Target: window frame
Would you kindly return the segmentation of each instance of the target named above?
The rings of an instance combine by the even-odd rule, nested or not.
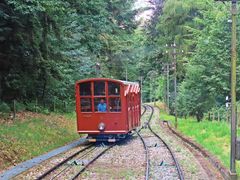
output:
[[[106,94],[110,97],[111,96],[121,96],[121,84],[117,82],[109,81],[108,84],[107,88],[108,90],[108,94]],[[110,94],[109,91],[109,85],[110,83],[115,84],[117,84],[119,87],[119,93],[117,94]]]
[[[92,86],[91,82],[85,82],[81,83],[79,85],[79,96],[82,97],[92,97],[92,89],[91,91]],[[81,85],[85,84],[84,83],[90,83],[90,92],[91,90],[90,95],[81,95],[81,91],[82,93],[81,89]]]
[[[80,102],[80,112],[83,113],[115,113],[122,113],[122,103],[121,92],[122,88],[120,83],[112,81],[104,80],[99,79],[99,80],[88,81],[91,83],[91,96],[82,96],[80,92],[81,92],[81,87],[80,89],[81,82],[79,85],[79,100],[81,103],[81,99],[87,98],[91,98],[91,103],[92,107],[91,111],[87,112],[83,112],[81,111],[82,107]],[[95,98],[102,98],[106,99],[106,102],[107,108],[106,112],[101,112],[95,111],[95,104],[94,102]],[[110,111],[109,102],[109,98],[119,98],[121,102],[120,111],[114,112]],[[96,95],[95,97],[94,90],[94,83],[99,81],[101,81],[105,82],[105,95]],[[119,95],[109,95],[108,86],[109,82],[114,83],[120,84],[119,85]],[[84,81],[83,83],[85,83]]]
[[[106,93],[107,97],[107,100],[108,104],[107,108],[109,113],[114,113],[112,114],[117,113],[122,113],[122,103],[121,92],[122,88],[120,83],[119,82],[109,81],[107,82],[107,88],[106,86],[107,90],[107,94]],[[119,98],[121,103],[120,110],[121,111],[110,111],[109,102],[109,98]],[[114,83],[120,84],[119,85],[119,95],[109,95],[109,91],[108,90],[109,90],[108,82]]]
[[[83,113],[91,113],[92,111],[92,99],[89,95],[89,97],[82,96],[84,97],[80,97],[79,99],[80,107],[80,112]],[[90,106],[91,104],[91,109],[90,107],[91,111],[82,111],[82,104],[81,106],[82,101],[81,103],[82,99],[90,99],[90,104],[91,102]]]
[[[120,102],[120,111],[110,111],[110,106],[108,106],[109,110],[109,113],[121,113],[122,111],[122,102],[120,94],[119,96],[109,96],[108,99],[113,98],[119,98]],[[110,101],[110,100],[109,99],[109,101]]]

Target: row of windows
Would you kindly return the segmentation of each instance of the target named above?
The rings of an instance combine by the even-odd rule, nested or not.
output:
[[[108,98],[108,103],[107,105],[106,98],[94,98],[94,111],[97,112],[108,112],[106,111],[115,112],[120,112],[121,110],[121,104],[120,97],[111,97],[113,98]],[[80,103],[81,101],[81,112],[92,112],[92,98],[81,98]]]
[[[94,85],[94,95],[97,96],[105,96],[106,94],[106,85],[105,81],[95,81],[93,87]],[[80,96],[90,96],[92,95],[91,86],[91,82],[87,82],[85,83],[81,83],[80,86]],[[120,95],[120,85],[117,83],[112,82],[108,82],[108,95]]]
[[[108,82],[107,85],[105,81],[96,81],[94,82],[89,82],[81,83],[80,86],[80,94],[81,112],[92,112],[93,109],[96,112],[119,112],[121,111],[120,90],[120,83]],[[108,97],[108,102],[106,98],[107,94],[106,91],[108,92],[108,96],[115,96],[113,97]],[[103,96],[100,98],[95,96]],[[89,97],[85,97],[87,96],[91,96],[91,98]],[[93,89],[92,91],[92,87],[93,85]],[[93,103],[92,101],[93,98]]]

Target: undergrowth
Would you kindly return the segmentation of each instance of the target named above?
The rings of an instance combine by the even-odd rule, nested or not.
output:
[[[62,146],[78,138],[79,138],[76,128],[76,119],[74,113],[69,113],[65,115],[61,115],[57,114],[45,115],[35,113],[24,119],[18,119],[11,123],[4,123],[0,125],[0,170],[1,170],[7,167],[34,157],[40,155],[58,147]]]

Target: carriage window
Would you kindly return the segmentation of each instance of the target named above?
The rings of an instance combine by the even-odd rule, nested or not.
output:
[[[95,112],[106,112],[107,110],[106,98],[94,98],[94,106]]]
[[[97,96],[105,95],[105,82],[103,81],[96,81],[98,82],[94,82],[94,95]]]
[[[121,102],[119,97],[115,98],[109,98],[109,110],[112,112],[120,112],[121,110]]]
[[[87,82],[85,83],[81,83],[80,86],[80,95],[83,96],[91,96],[91,82]]]
[[[80,103],[81,101],[81,112],[91,112],[92,111],[92,107],[91,98],[81,98]]]
[[[119,95],[120,93],[120,84],[115,83],[111,82],[109,82],[108,85],[108,95]]]

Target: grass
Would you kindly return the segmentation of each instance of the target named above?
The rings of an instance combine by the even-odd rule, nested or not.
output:
[[[178,131],[191,138],[196,142],[200,144],[206,149],[217,157],[225,166],[229,168],[230,166],[230,124],[224,122],[210,121],[204,120],[201,122],[197,122],[197,120],[193,118],[189,117],[187,119],[179,118],[178,119]],[[173,125],[175,120],[173,116],[167,115],[166,112],[161,112],[160,115],[160,119],[163,120],[168,120],[172,122]],[[240,174],[240,164],[238,161],[237,163],[237,172],[239,176]]]
[[[47,115],[35,114],[28,117],[23,120],[21,119],[16,120],[14,123],[2,123],[0,126],[0,170],[4,169],[7,167],[26,160],[42,154],[47,152],[51,150],[64,145],[80,137],[76,132],[76,121],[74,113],[70,113],[72,114],[60,115],[55,114]]]

